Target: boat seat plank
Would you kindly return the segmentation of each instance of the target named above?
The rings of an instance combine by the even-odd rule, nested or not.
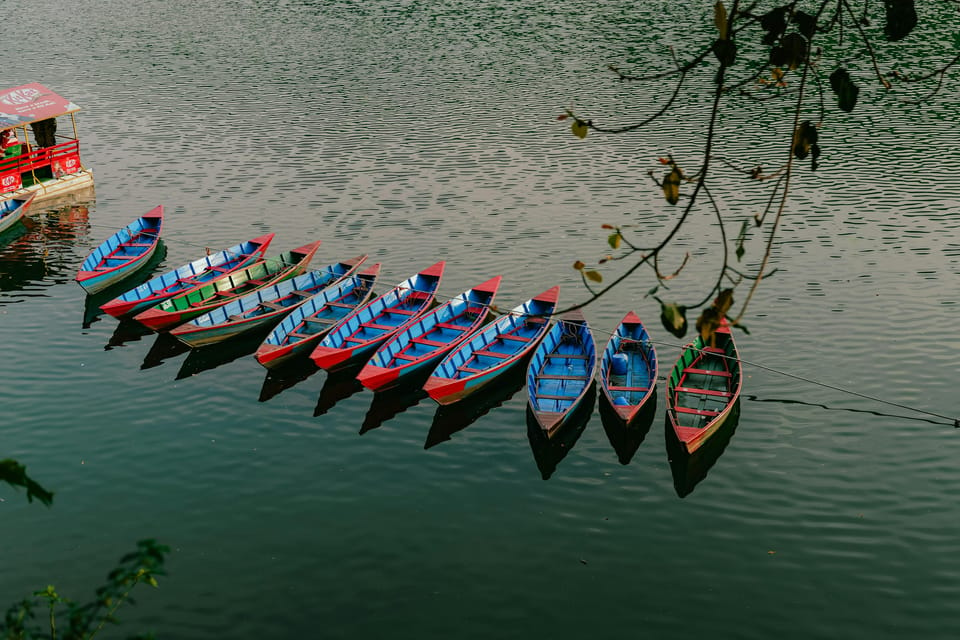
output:
[[[480,373],[487,371],[487,369],[479,369],[462,365],[457,367],[456,371],[463,372],[471,374]]]
[[[292,290],[291,294],[306,298],[312,297],[314,294],[307,291],[301,290]]]
[[[697,415],[702,416],[712,417],[716,416],[721,413],[717,411],[703,410],[684,407],[677,406],[675,409],[678,413],[684,413]]]
[[[619,386],[608,386],[607,388],[612,391],[630,391],[645,392],[650,389],[647,387],[641,387]]]
[[[408,309],[404,309],[396,307],[391,307],[391,308],[384,310],[388,313],[395,313],[403,315],[412,315],[416,312]]]
[[[313,336],[309,334],[304,334],[297,332],[290,331],[286,336],[291,337],[297,338],[302,340],[305,339],[312,338]]]
[[[474,351],[474,355],[493,357],[501,359],[506,358],[514,354],[503,353],[485,349],[483,349]]]
[[[537,393],[536,398],[540,399],[563,400],[573,400],[578,397],[575,395],[561,395],[543,394]]]
[[[327,302],[328,307],[329,306],[341,308],[353,309],[354,305],[344,303],[335,301]]]
[[[337,319],[327,318],[305,317],[303,322],[309,323],[325,325],[329,326],[337,323]]]
[[[532,338],[510,334],[497,334],[494,338],[501,339],[505,339],[524,342],[530,342]]]
[[[393,356],[394,360],[395,359],[410,361],[415,361],[419,359],[417,357],[409,355],[405,353],[398,353]]]
[[[732,377],[732,373],[725,371],[714,370],[695,368],[686,368],[682,370],[684,374],[697,374],[712,375],[726,377]]]
[[[384,325],[373,322],[365,322],[361,324],[362,327],[387,331],[392,331],[398,328],[395,326]]]
[[[449,343],[437,341],[431,339],[420,337],[414,337],[416,338],[411,338],[411,342],[431,346],[447,346]]]
[[[438,322],[435,326],[440,328],[460,331],[464,331],[468,327],[466,327],[445,322]]]
[[[588,359],[588,356],[583,354],[570,354],[554,353],[545,354],[547,358],[556,358],[579,359]]]
[[[720,397],[724,397],[728,398],[734,396],[730,392],[714,390],[685,387],[675,387],[674,391],[679,392],[695,394],[701,394]]]
[[[546,380],[582,380],[587,376],[573,376],[567,375],[545,374],[540,374],[536,377],[539,379]]]
[[[273,310],[277,311],[287,309],[282,305],[274,302],[264,301],[260,301],[260,306]]]

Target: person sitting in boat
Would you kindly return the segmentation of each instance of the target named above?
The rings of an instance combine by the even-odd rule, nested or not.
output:
[[[0,152],[2,152],[3,157],[8,157],[20,155],[21,149],[21,143],[16,134],[15,129],[6,129],[0,133]]]

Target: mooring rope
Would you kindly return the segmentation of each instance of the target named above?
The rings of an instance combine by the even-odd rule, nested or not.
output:
[[[741,358],[736,358],[739,363],[758,368],[773,373],[854,396],[892,406],[902,409],[936,417],[951,421],[955,428],[960,428],[960,418],[952,417],[880,398],[802,376],[790,373]],[[674,344],[650,340],[651,343],[680,348],[679,346]],[[731,360],[735,359],[724,354],[710,353],[714,356]]]

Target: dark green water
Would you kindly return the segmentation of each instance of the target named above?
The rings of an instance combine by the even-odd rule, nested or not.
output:
[[[0,248],[0,398],[4,411],[0,457],[16,457],[57,496],[50,510],[0,490],[0,607],[52,582],[62,593],[82,601],[137,538],[154,537],[172,546],[167,578],[121,615],[127,634],[149,628],[166,638],[498,638],[643,636],[653,638],[954,638],[960,583],[960,433],[949,424],[747,366],[740,420],[721,452],[670,465],[661,402],[647,434],[607,434],[596,410],[562,448],[545,450],[527,437],[525,390],[509,387],[484,399],[491,405],[440,413],[429,399],[378,397],[317,373],[300,380],[271,380],[243,347],[188,354],[106,318],[85,317],[85,296],[72,278],[91,246],[158,203],[167,208],[165,269],[271,230],[276,252],[321,238],[318,265],[365,252],[384,265],[383,283],[394,283],[441,258],[449,262],[440,291],[451,296],[498,273],[505,277],[498,301],[510,307],[557,283],[564,303],[584,296],[572,260],[592,261],[607,251],[601,223],[636,223],[655,240],[673,219],[645,173],[669,150],[695,164],[706,115],[693,84],[680,113],[640,135],[576,139],[554,117],[569,105],[618,123],[655,110],[667,94],[611,82],[606,63],[651,64],[711,25],[712,8],[655,2],[377,2],[42,3],[19,23],[19,58],[1,74],[3,87],[39,81],[78,102],[84,160],[96,173],[96,199],[85,208],[37,211],[25,231]],[[737,340],[746,361],[955,417],[960,299],[960,159],[955,126],[960,110],[955,90],[922,109],[888,101],[871,105],[865,90],[858,111],[829,121],[821,170],[800,173],[774,256],[777,274],[761,287]],[[585,310],[600,342],[629,308],[647,321],[664,364],[675,359],[679,341],[662,330],[647,278],[638,278]],[[680,237],[662,269],[672,272],[690,250],[692,261],[668,292],[678,301],[699,300],[717,265],[696,232]],[[722,125],[742,154],[780,153],[752,107]],[[720,194],[729,209],[754,213],[766,198],[731,179]],[[949,58],[951,42],[934,29],[921,34],[919,50]],[[747,260],[760,258],[761,239],[749,244]]]

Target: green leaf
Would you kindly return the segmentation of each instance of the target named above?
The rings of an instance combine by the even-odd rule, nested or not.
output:
[[[654,296],[654,295],[658,290],[660,285],[656,285],[648,291],[645,297],[650,296]]]
[[[664,176],[662,187],[665,198],[670,205],[675,205],[679,199],[679,187],[681,180],[681,175],[678,169],[676,168]]]
[[[608,236],[608,244],[614,249],[618,249],[621,243],[622,237],[619,231],[618,231]]]
[[[687,331],[686,307],[675,303],[665,303],[661,302],[661,321],[665,329],[677,338],[683,338]]]
[[[601,283],[603,279],[601,273],[595,270],[587,270],[583,272],[584,276],[588,279],[594,282]]]
[[[582,271],[585,267],[585,263],[581,261],[577,260],[573,265],[574,270]]]
[[[583,140],[587,135],[589,130],[587,126],[583,121],[579,120],[575,120],[571,125],[571,130],[574,135]]]
[[[727,12],[723,2],[719,0],[715,3],[714,12],[714,23],[718,31],[720,40],[725,40],[727,37],[727,29],[728,25],[727,20]]]
[[[743,243],[741,243],[737,245],[735,252],[738,262],[742,259],[743,255],[745,255],[745,250],[742,244]]]

